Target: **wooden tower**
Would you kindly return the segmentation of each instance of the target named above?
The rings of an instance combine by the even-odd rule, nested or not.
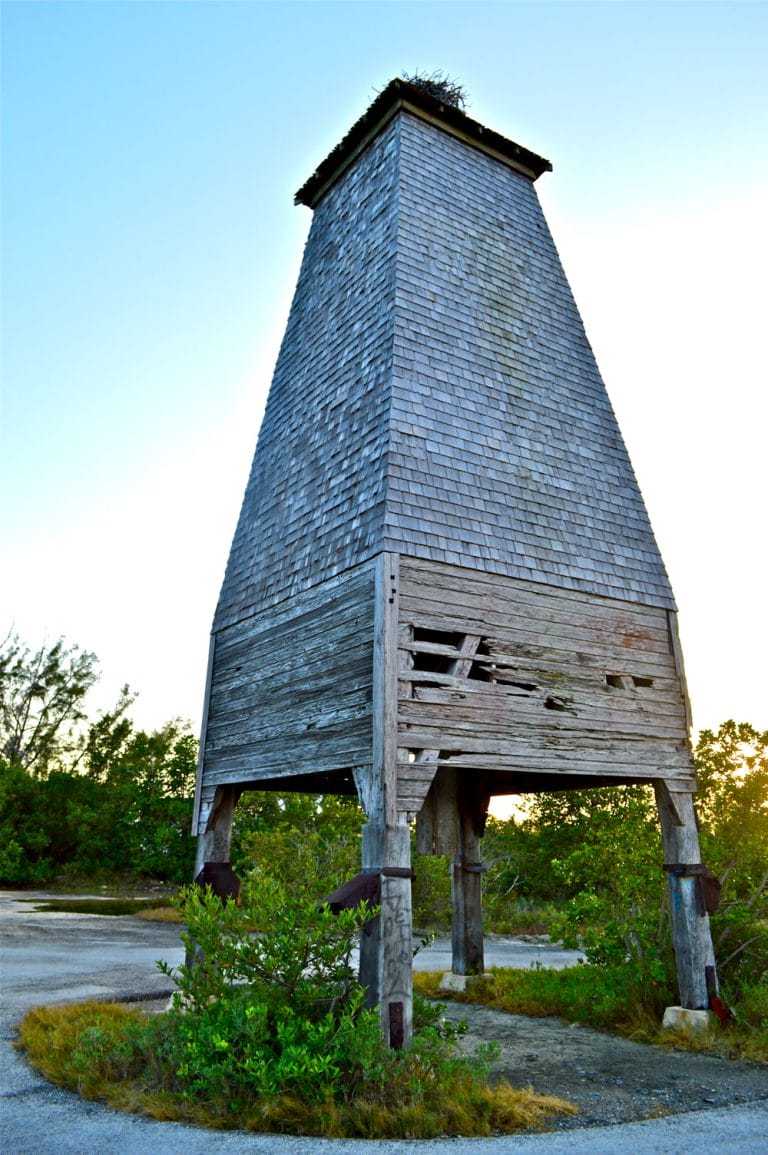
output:
[[[365,938],[361,969],[392,1041],[409,1038],[411,995],[410,823],[416,817],[419,848],[454,855],[454,971],[467,973],[483,969],[478,842],[491,795],[645,782],[656,787],[668,867],[683,1006],[706,1007],[716,979],[708,923],[701,901],[688,709],[672,593],[618,426],[533,186],[550,163],[404,81],[394,80],[296,195],[314,211],[311,229],[214,621],[195,811],[200,861],[227,861],[233,806],[245,788],[358,794],[365,810],[363,870],[380,875],[381,911],[376,933]]]

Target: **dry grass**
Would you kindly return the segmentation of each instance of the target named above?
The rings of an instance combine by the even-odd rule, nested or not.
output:
[[[329,1137],[426,1139],[442,1136],[484,1136],[543,1128],[552,1117],[577,1111],[571,1103],[527,1089],[514,1089],[504,1082],[491,1088],[459,1069],[448,1084],[438,1082],[426,1093],[409,1102],[400,1097],[394,1102],[373,1093],[349,1102],[331,1101],[308,1103],[287,1093],[271,1099],[232,1104],[186,1097],[168,1088],[173,1082],[173,1071],[163,1070],[161,1061],[140,1044],[142,1013],[116,1004],[89,1003],[70,1006],[38,1008],[28,1013],[21,1025],[18,1046],[24,1050],[30,1063],[51,1082],[124,1111],[143,1114],[154,1119],[182,1121],[206,1127]]]
[[[730,1060],[768,1065],[768,1024],[755,1026],[737,1020],[724,1027],[713,1019],[710,1028],[702,1034],[662,1029],[655,1020],[642,1035],[634,1036],[637,1040],[673,1049],[713,1055]]]
[[[120,1105],[114,1101],[125,1090],[122,1082],[112,1087],[112,1081],[100,1068],[72,1060],[81,1052],[85,1031],[98,1030],[108,1037],[117,1038],[128,1021],[138,1016],[139,1012],[129,1010],[118,1004],[87,1002],[59,1007],[38,1007],[27,1013],[20,1026],[17,1046],[25,1052],[30,1063],[49,1081],[90,1099],[103,1099],[113,1105]]]
[[[414,989],[425,998],[481,1003],[503,1012],[534,1017],[551,1016],[578,1022],[640,1042],[700,1053],[719,1055],[724,1058],[768,1064],[768,996],[756,987],[745,993],[734,1022],[724,1028],[714,1021],[710,1030],[701,1035],[662,1030],[659,1000],[644,1005],[634,997],[622,997],[621,986],[608,986],[597,968],[582,966],[559,971],[541,969],[522,970],[495,968],[481,979],[469,979],[466,992],[447,994],[439,989],[441,974],[437,972],[414,972]]]
[[[183,919],[180,913],[174,907],[168,906],[156,906],[135,911],[135,917],[146,921],[179,924],[183,924]]]

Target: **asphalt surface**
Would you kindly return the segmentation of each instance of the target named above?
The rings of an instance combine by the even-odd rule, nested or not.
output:
[[[580,1153],[598,1155],[640,1151],[660,1155],[709,1155],[739,1152],[768,1154],[768,1100],[733,1108],[694,1112],[650,1121],[548,1134],[475,1140],[397,1141],[328,1140],[213,1132],[178,1124],[159,1123],[109,1110],[51,1086],[30,1069],[12,1046],[16,1025],[29,1007],[91,998],[128,1000],[161,997],[169,991],[168,981],[154,966],[159,957],[176,966],[182,956],[177,927],[127,918],[39,913],[18,894],[0,893],[0,923],[2,930],[2,1013],[0,1020],[0,1128],[3,1155],[179,1155],[253,1153],[257,1155],[417,1155],[509,1155],[513,1153]],[[569,965],[575,955],[543,944],[491,939],[487,946],[487,965]],[[443,940],[417,956],[417,965],[425,969],[449,969],[449,945]]]

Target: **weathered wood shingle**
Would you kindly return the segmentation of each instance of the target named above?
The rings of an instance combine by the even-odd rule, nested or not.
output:
[[[274,604],[352,566],[379,551],[383,532],[393,344],[398,192],[398,126],[391,125],[332,190],[315,211],[296,291],[273,379],[215,619],[215,631],[249,616],[259,607]]]
[[[385,547],[395,552],[654,605],[673,606],[670,588],[622,438],[531,180],[411,114],[400,117],[399,219],[395,333]]]
[[[475,125],[473,141],[422,118],[418,109],[400,109],[331,180],[318,201],[213,627],[217,631],[361,563],[382,550],[660,607],[673,607],[672,596],[629,459],[531,180],[502,157],[483,151]]]

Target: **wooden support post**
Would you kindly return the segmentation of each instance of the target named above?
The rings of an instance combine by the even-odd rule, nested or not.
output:
[[[399,811],[397,796],[397,632],[399,601],[399,555],[384,553],[377,558],[375,582],[373,701],[373,745],[372,778],[367,782],[358,774],[355,781],[369,821],[363,829],[363,870],[379,873],[381,880],[380,914],[361,936],[360,978],[368,993],[369,1006],[379,1006],[382,1035],[392,1047],[408,1046],[412,1038],[412,920],[410,832],[406,814]]]
[[[198,836],[194,878],[198,875],[206,862],[229,862],[234,808],[240,795],[240,788],[228,785],[217,787],[212,810],[205,831]]]
[[[381,985],[379,972],[381,941],[381,919],[380,915],[367,924],[360,937],[359,976],[360,982],[366,991],[366,1000],[369,1007],[374,1008],[380,1005],[380,993]],[[382,846],[383,834],[381,827],[376,827],[366,824],[362,830],[362,870],[374,874],[380,874],[383,852]]]
[[[681,1007],[688,1009],[708,1009],[711,995],[718,994],[715,960],[708,915],[704,904],[702,878],[699,874],[686,872],[685,867],[700,866],[700,849],[692,795],[687,792],[670,791],[665,782],[655,785],[657,805],[661,823],[665,863],[668,874],[668,892],[671,910],[672,930]]]
[[[422,855],[455,855],[459,853],[459,840],[457,816],[458,812],[457,792],[458,788],[458,776],[455,769],[443,766],[438,768],[421,810],[416,817],[416,853]]]
[[[241,792],[238,787],[228,785],[217,787],[209,819],[205,831],[199,834],[197,841],[196,858],[193,877],[196,879],[206,862],[229,862],[234,808]],[[202,961],[203,955],[199,947],[195,946],[193,950],[187,950],[185,960],[187,967]]]
[[[452,971],[460,975],[480,974],[484,973],[484,947],[482,909],[482,880],[480,856],[480,845],[488,799],[482,796],[477,783],[460,782],[456,794],[457,853],[453,856],[451,885],[452,903]]]
[[[392,1047],[408,1046],[411,1042],[413,1021],[411,868],[410,861],[410,827],[404,821],[393,828],[368,823],[363,829],[363,870],[380,873],[381,880],[380,914],[361,935],[360,964],[360,980],[367,989],[369,1006],[379,1006],[382,1035]]]
[[[454,973],[463,975],[482,974],[484,970],[484,945],[483,938],[481,876],[479,842],[470,817],[460,813],[458,817],[459,837],[459,853],[453,857],[452,889],[452,969]]]

